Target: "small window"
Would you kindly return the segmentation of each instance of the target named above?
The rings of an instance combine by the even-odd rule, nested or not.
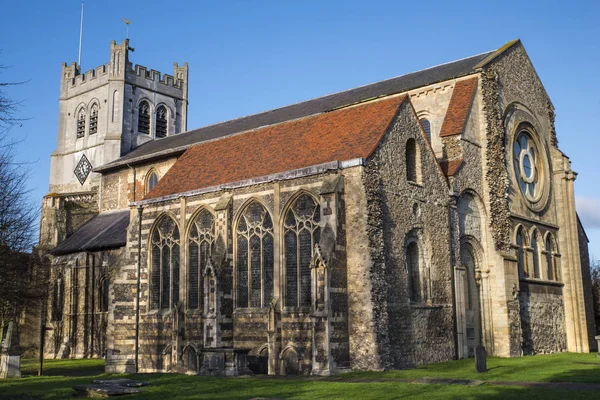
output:
[[[163,138],[167,136],[167,111],[165,106],[158,106],[156,114],[156,138]]]
[[[415,140],[411,138],[406,142],[406,151],[405,155],[406,165],[407,180],[412,182],[419,183],[420,179],[420,163],[419,156],[420,152]]]
[[[90,119],[89,134],[91,135],[97,133],[98,123],[98,106],[99,105],[95,104],[91,107],[90,115]]]
[[[138,111],[138,133],[150,134],[150,109],[148,101],[143,101],[139,104]]]
[[[534,232],[531,239],[531,246],[533,253],[533,270],[534,278],[539,278],[541,277],[540,272],[540,260],[537,232]]]
[[[84,137],[85,133],[85,123],[86,115],[84,110],[83,108],[79,111],[77,121],[77,138],[81,138]]]
[[[427,139],[431,144],[431,125],[429,120],[425,118],[422,118],[420,121],[422,127],[427,137]]]
[[[147,182],[147,188],[146,193],[147,193],[157,184],[158,180],[156,173],[152,172],[149,176]]]

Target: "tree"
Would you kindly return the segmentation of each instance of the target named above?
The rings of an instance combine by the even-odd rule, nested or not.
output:
[[[25,82],[0,82],[0,321],[2,328],[8,321],[17,321],[26,307],[39,305],[46,293],[46,281],[39,276],[48,268],[36,268],[45,265],[44,256],[38,252],[30,253],[34,242],[34,235],[39,208],[29,199],[29,191],[27,184],[30,173],[29,164],[17,162],[14,156],[18,142],[10,137],[10,129],[24,121],[16,115],[20,104],[9,97],[4,90],[8,87],[22,84]],[[0,71],[6,67],[0,65]]]
[[[596,334],[600,334],[600,260],[596,260],[592,259],[590,267],[591,271],[592,288],[593,300],[593,306],[596,329]]]

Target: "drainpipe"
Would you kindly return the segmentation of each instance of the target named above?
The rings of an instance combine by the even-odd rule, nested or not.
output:
[[[138,373],[139,371],[139,363],[138,365],[139,357],[139,318],[140,304],[139,306],[140,298],[140,284],[141,262],[141,247],[142,215],[143,209],[142,205],[138,205],[137,209],[138,211],[138,241],[137,264],[137,275],[136,298],[136,311],[135,334],[135,372]]]

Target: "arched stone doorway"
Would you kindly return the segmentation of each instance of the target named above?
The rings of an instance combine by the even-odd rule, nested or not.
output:
[[[291,347],[289,347],[283,351],[281,355],[281,375],[285,375],[287,376],[292,375],[296,375],[300,374],[299,358],[297,353],[295,349]]]

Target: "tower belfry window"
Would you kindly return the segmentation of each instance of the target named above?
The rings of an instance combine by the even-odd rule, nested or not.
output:
[[[98,121],[98,105],[94,104],[91,108],[90,116],[90,120],[89,133],[91,135],[97,133]]]
[[[167,136],[167,109],[163,106],[157,107],[156,118],[156,138],[163,138]]]
[[[84,137],[85,133],[85,119],[86,117],[85,112],[82,108],[79,112],[77,119],[77,138],[81,138]]]
[[[139,104],[138,111],[138,132],[148,134],[150,133],[150,114],[149,105],[147,101],[143,101]]]

